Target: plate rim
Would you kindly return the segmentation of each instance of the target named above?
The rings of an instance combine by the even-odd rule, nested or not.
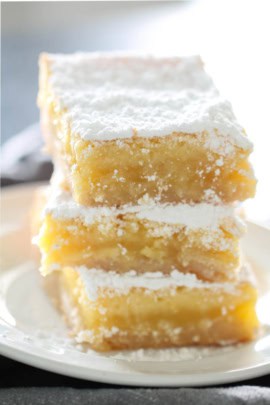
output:
[[[0,339],[0,354],[25,364],[47,371],[74,378],[79,378],[85,380],[117,385],[151,387],[189,387],[212,386],[232,383],[263,376],[270,373],[270,362],[263,364],[254,366],[239,370],[233,370],[226,372],[217,372],[196,374],[196,380],[194,383],[194,374],[179,375],[149,374],[130,374],[122,372],[115,372],[99,370],[78,365],[72,365],[72,367],[66,367],[67,364],[55,359],[49,359],[44,356],[40,356],[16,347],[10,344],[4,344]],[[147,380],[152,380],[151,383]]]

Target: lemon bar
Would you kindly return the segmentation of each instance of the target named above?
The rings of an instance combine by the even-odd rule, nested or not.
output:
[[[145,348],[158,348],[197,345],[224,345],[247,341],[255,337],[258,326],[258,321],[255,310],[257,292],[245,268],[240,272],[238,280],[233,283],[211,283],[199,281],[194,275],[184,275],[176,271],[166,277],[161,273],[148,273],[141,275],[131,272],[120,275],[115,273],[81,267],[76,269],[72,268],[64,268],[60,275],[61,305],[68,321],[72,326],[77,342],[90,344],[92,348],[98,351]]]
[[[203,203],[193,205],[183,204],[173,205],[169,204],[157,205],[151,205],[151,200],[147,204],[117,208],[99,207],[85,207],[74,202],[70,193],[57,188],[48,189],[49,196],[37,241],[42,254],[41,272],[44,276],[54,270],[67,266],[86,266],[90,268],[101,268],[108,271],[115,270],[120,273],[132,270],[139,272],[153,272],[160,271],[167,273],[175,269],[185,273],[195,273],[198,278],[212,281],[231,279],[235,277],[239,266],[240,257],[239,246],[239,238],[245,230],[245,225],[235,214],[233,208],[229,206],[219,206]]]
[[[56,164],[61,167],[74,198],[80,204],[92,206],[104,205],[115,206],[130,204],[136,205],[145,195],[161,203],[205,202],[210,194],[217,200],[226,203],[253,197],[256,183],[248,157],[252,150],[252,145],[246,136],[243,128],[238,124],[230,104],[220,96],[211,79],[205,71],[200,57],[165,57],[143,56],[121,53],[81,53],[68,55],[41,54],[40,63],[40,81],[38,101],[41,111],[41,123],[47,146]]]

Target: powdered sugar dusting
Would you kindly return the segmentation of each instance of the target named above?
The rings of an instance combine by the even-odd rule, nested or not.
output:
[[[64,119],[70,122],[74,132],[86,140],[108,140],[135,137],[153,137],[169,135],[174,132],[208,134],[208,147],[222,154],[231,153],[235,145],[244,149],[251,149],[251,144],[244,135],[243,128],[238,124],[229,102],[225,100],[220,96],[211,79],[204,70],[200,57],[196,56],[183,58],[177,57],[156,57],[148,55],[134,55],[126,53],[79,53],[71,55],[48,55],[50,66],[50,85],[59,103],[59,107],[65,109]]]
[[[162,362],[166,361],[175,362],[193,360],[197,360],[215,355],[221,354],[225,354],[231,351],[235,350],[241,346],[234,346],[228,345],[223,347],[184,347],[178,348],[156,349],[144,349],[132,350],[120,351],[110,354],[106,354],[111,358],[118,360],[137,361],[153,361]]]
[[[87,207],[80,205],[73,200],[71,193],[57,188],[52,190],[45,212],[60,220],[71,219],[79,219],[87,225],[96,221],[100,221],[107,217],[115,218],[119,215],[134,214],[138,219],[152,221],[167,224],[184,226],[190,229],[206,229],[213,230],[218,229],[221,224],[226,222],[228,227],[229,224],[239,230],[240,235],[243,230],[243,225],[240,219],[235,214],[232,206],[208,204],[206,203],[199,203],[194,205],[184,204],[155,204],[149,200],[149,204],[135,205],[137,206],[127,205],[122,208],[106,207]]]
[[[239,280],[250,279],[250,272],[247,268],[247,266],[243,266],[240,272],[238,281],[234,282],[212,283],[199,280],[194,274],[178,272],[178,270],[174,270],[168,275],[158,272],[144,273],[140,274],[135,271],[131,271],[121,274],[111,271],[106,271],[98,269],[90,269],[84,266],[79,266],[75,268],[78,272],[85,287],[87,295],[90,300],[95,301],[103,290],[106,289],[114,295],[117,294],[123,295],[128,294],[129,290],[133,288],[144,288],[149,291],[157,291],[169,289],[173,289],[180,286],[182,287],[195,288],[218,289],[232,293],[234,292]]]

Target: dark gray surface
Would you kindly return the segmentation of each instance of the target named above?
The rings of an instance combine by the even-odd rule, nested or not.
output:
[[[244,404],[269,405],[269,389],[249,386],[213,389],[192,389],[188,388],[176,389],[125,389],[106,388],[86,389],[80,390],[73,388],[19,388],[2,390],[1,395],[1,405],[34,405],[38,404],[43,405],[64,405],[68,404],[93,405],[143,404],[144,405],[196,405],[200,404],[209,405],[240,405]]]

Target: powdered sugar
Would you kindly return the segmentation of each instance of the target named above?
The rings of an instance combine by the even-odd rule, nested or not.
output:
[[[172,289],[172,293],[174,288],[181,286],[191,288],[196,288],[219,289],[225,291],[234,292],[237,282],[210,283],[200,280],[193,274],[187,273],[185,274],[174,269],[168,276],[160,272],[153,272],[140,274],[134,271],[131,271],[121,274],[111,271],[106,271],[98,269],[90,269],[84,266],[80,266],[75,268],[79,273],[86,290],[87,295],[89,299],[95,301],[98,297],[100,292],[105,289],[109,290],[113,295],[118,294],[124,295],[128,293],[131,288],[144,288],[149,291],[155,291],[167,289]],[[249,272],[244,265],[239,276],[239,280],[249,278]]]
[[[242,222],[235,214],[232,206],[218,205],[203,203],[199,203],[194,205],[182,204],[155,204],[151,201],[146,205],[144,200],[143,205],[135,205],[137,206],[127,205],[122,208],[106,207],[87,207],[80,205],[73,200],[71,193],[53,187],[45,212],[60,220],[71,219],[79,219],[87,225],[97,221],[101,221],[108,217],[116,219],[118,215],[135,214],[138,219],[173,225],[179,225],[184,226],[190,229],[201,229],[214,230],[219,228],[220,224],[226,222],[228,227],[230,223],[238,231],[240,235],[243,231],[243,226]]]
[[[135,137],[152,137],[169,135],[174,132],[190,133],[208,133],[207,139],[208,147],[222,154],[231,153],[235,145],[245,149],[251,149],[251,144],[245,136],[243,129],[237,122],[229,102],[225,100],[220,96],[211,79],[206,73],[198,56],[181,58],[177,57],[162,58],[146,55],[142,56],[125,53],[79,53],[71,55],[48,55],[50,66],[50,76],[49,83],[61,109],[65,109],[64,119],[70,122],[73,131],[86,140],[108,140]]]
[[[235,350],[239,349],[240,345],[234,346],[228,346],[215,347],[187,347],[164,349],[143,349],[133,350],[119,351],[112,353],[106,355],[116,360],[123,360],[141,362],[149,361],[152,362],[166,362],[164,361],[175,362],[193,360],[198,360],[212,356],[216,355],[225,354]]]

